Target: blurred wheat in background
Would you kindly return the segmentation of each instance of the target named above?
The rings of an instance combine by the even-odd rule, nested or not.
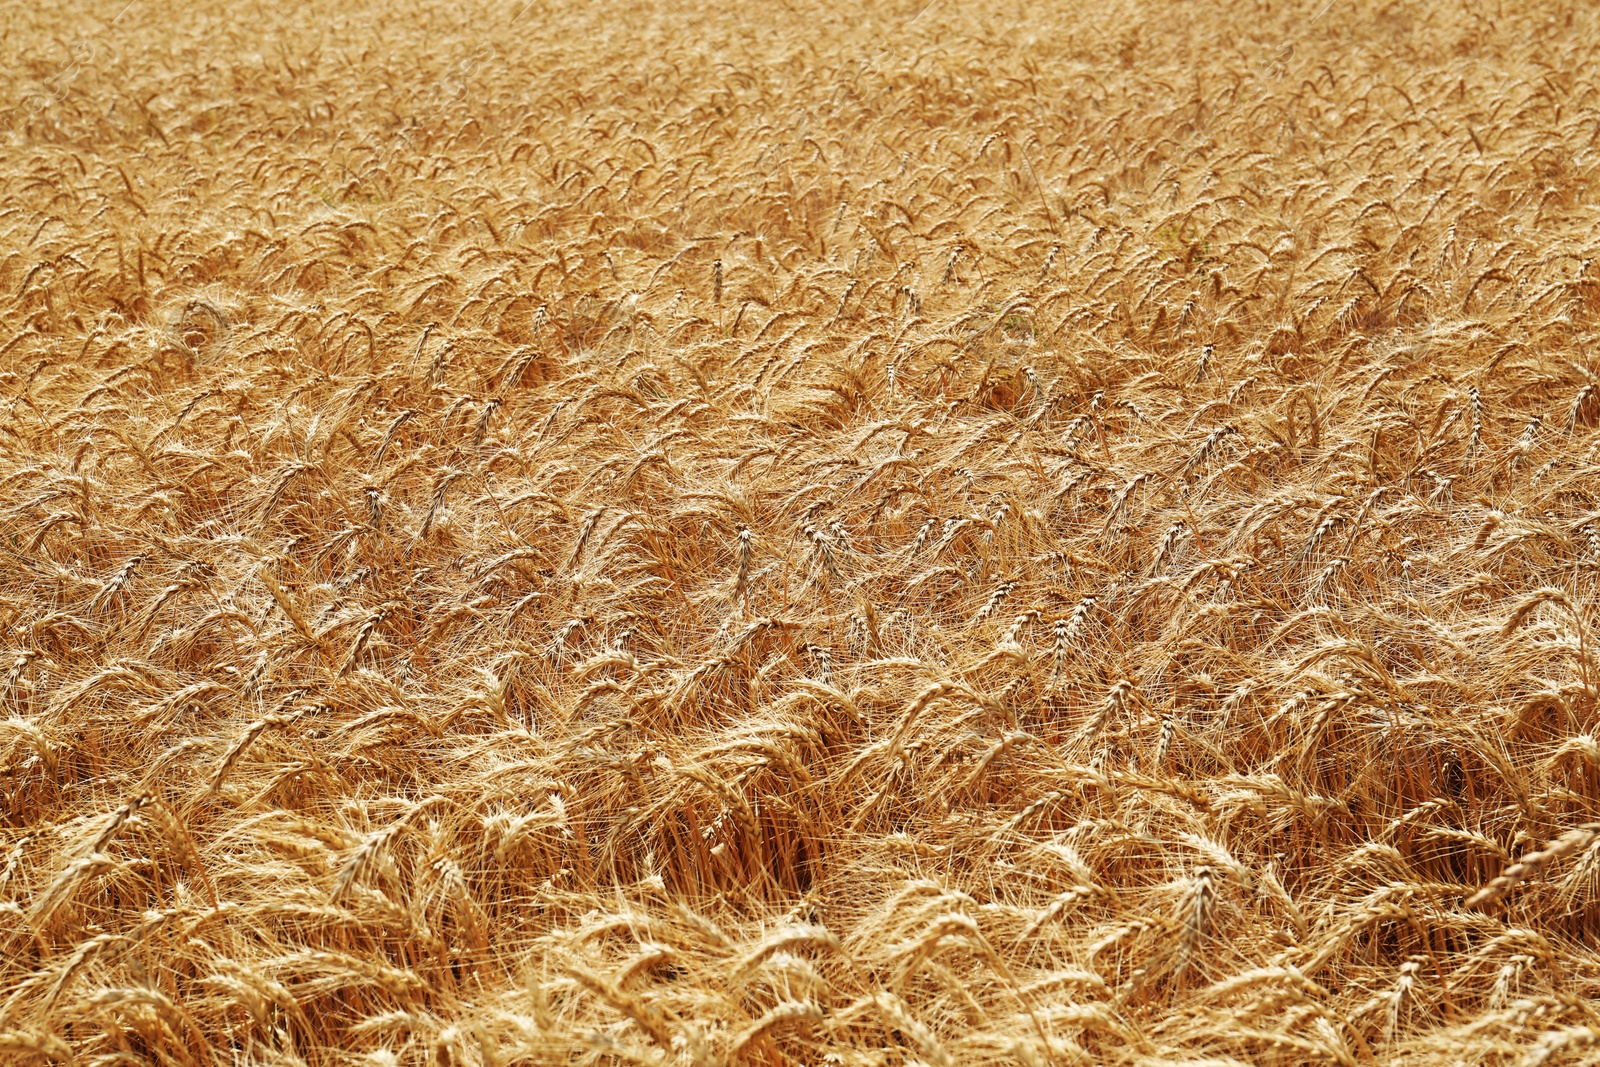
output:
[[[1600,1054],[1600,510],[1599,11],[1584,3],[1140,2],[867,4],[534,0],[529,3],[68,1],[0,15],[0,1062],[97,1065],[760,1065],[1580,1063]]]

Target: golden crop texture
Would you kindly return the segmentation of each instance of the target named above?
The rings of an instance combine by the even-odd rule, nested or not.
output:
[[[1582,1063],[1600,1049],[1600,266],[1600,8],[1575,2],[1395,4],[1363,0],[771,3],[68,0],[0,11],[0,1062],[181,1067],[589,1067]]]

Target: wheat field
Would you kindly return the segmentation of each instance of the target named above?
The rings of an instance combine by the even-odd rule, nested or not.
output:
[[[968,1064],[1550,1064],[1600,1061],[1600,382],[1600,9],[1577,3],[1401,5],[1358,0],[778,3],[629,0],[245,3],[69,0],[0,11],[0,1063],[154,1065],[955,1067]]]

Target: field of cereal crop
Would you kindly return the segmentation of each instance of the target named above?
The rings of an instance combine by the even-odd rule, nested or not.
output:
[[[1576,2],[1391,4],[1362,0],[758,3],[72,0],[0,10],[0,1060],[102,1067],[579,1067],[1523,1064],[1595,1062],[1600,1018],[1600,9]]]

